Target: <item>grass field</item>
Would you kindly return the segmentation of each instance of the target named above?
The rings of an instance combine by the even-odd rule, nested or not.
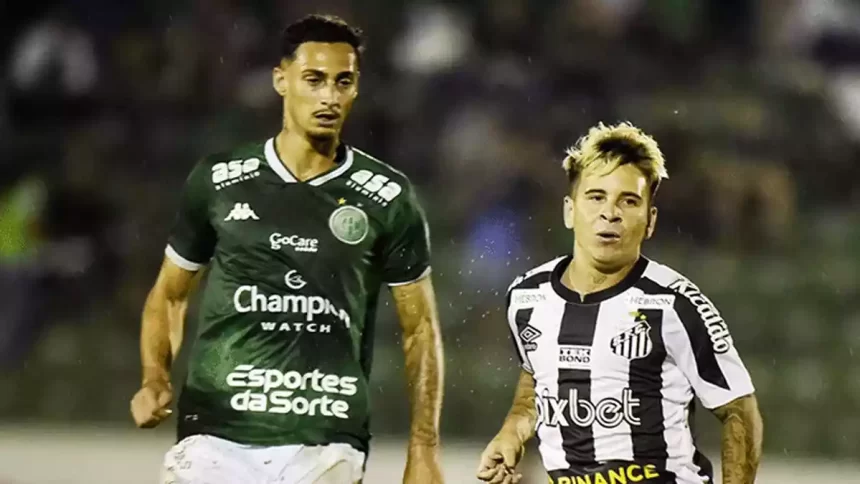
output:
[[[72,428],[33,426],[0,426],[0,484],[156,484],[160,463],[164,452],[171,444],[172,437],[169,431],[151,432],[104,428]],[[832,463],[817,461],[789,459],[784,456],[767,456],[757,482],[761,484],[784,484],[788,483],[833,484],[860,483],[860,463]],[[377,438],[369,461],[366,484],[399,484],[405,456],[403,442]],[[447,484],[469,484],[478,482],[473,477],[477,459],[482,449],[483,442],[445,442],[443,461]],[[527,467],[528,484],[546,484],[546,478],[531,455]]]

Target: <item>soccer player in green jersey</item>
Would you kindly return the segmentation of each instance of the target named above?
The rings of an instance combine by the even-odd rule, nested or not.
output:
[[[340,131],[358,92],[362,40],[360,31],[333,16],[309,16],[289,26],[284,33],[281,63],[273,69],[273,87],[283,98],[283,129],[269,140],[207,157],[195,165],[187,178],[161,270],[143,308],[141,339],[142,386],[131,402],[131,412],[138,427],[153,427],[168,417],[173,396],[170,367],[181,346],[186,303],[205,265],[208,274],[199,309],[199,329],[178,406],[178,442],[164,457],[164,483],[220,483],[351,484],[361,481],[369,445],[369,375],[378,296],[382,283],[390,286],[402,328],[412,419],[403,483],[442,484],[438,460],[443,358],[435,298],[430,275],[430,252],[426,221],[411,183],[402,173],[340,140]]]

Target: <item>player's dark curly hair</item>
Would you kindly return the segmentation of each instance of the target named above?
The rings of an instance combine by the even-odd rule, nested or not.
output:
[[[280,58],[293,59],[296,51],[303,43],[312,42],[335,43],[347,43],[355,49],[359,62],[364,49],[364,42],[363,33],[359,28],[349,25],[346,21],[336,16],[330,15],[313,14],[304,17],[286,27],[282,33]]]

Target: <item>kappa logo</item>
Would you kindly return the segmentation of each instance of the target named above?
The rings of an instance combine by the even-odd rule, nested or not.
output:
[[[542,334],[538,329],[528,324],[518,333],[523,343],[523,346],[526,351],[534,351],[537,347],[537,343],[535,342]]]
[[[260,219],[248,203],[235,203],[234,207],[224,220],[225,221],[233,221],[256,220]]]
[[[648,356],[651,352],[653,348],[653,343],[650,336],[651,325],[644,318],[644,316],[640,316],[639,322],[634,326],[613,337],[610,342],[610,346],[613,353],[629,360],[641,359]]]
[[[214,164],[211,169],[212,174],[211,178],[216,190],[220,190],[228,186],[258,177],[260,174],[259,169],[261,162],[257,157],[244,160],[236,160]]]
[[[398,196],[402,191],[401,185],[393,181],[388,177],[384,175],[371,173],[371,171],[362,169],[354,172],[346,183],[348,187],[352,188],[356,191],[368,197],[375,202],[385,207]]]

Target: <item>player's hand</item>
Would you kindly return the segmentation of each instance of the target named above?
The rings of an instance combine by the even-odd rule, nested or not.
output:
[[[522,474],[518,473],[515,468],[524,454],[524,445],[515,433],[502,431],[491,441],[483,452],[477,474],[477,479],[494,484],[517,484],[522,478]]]
[[[403,478],[403,484],[444,484],[442,473],[439,462],[438,447],[430,445],[413,445],[409,447],[405,472]]]
[[[130,403],[130,410],[136,425],[140,428],[152,428],[158,425],[170,415],[172,411],[169,407],[172,402],[173,396],[172,386],[168,380],[153,380],[145,383],[142,387],[134,396]]]

